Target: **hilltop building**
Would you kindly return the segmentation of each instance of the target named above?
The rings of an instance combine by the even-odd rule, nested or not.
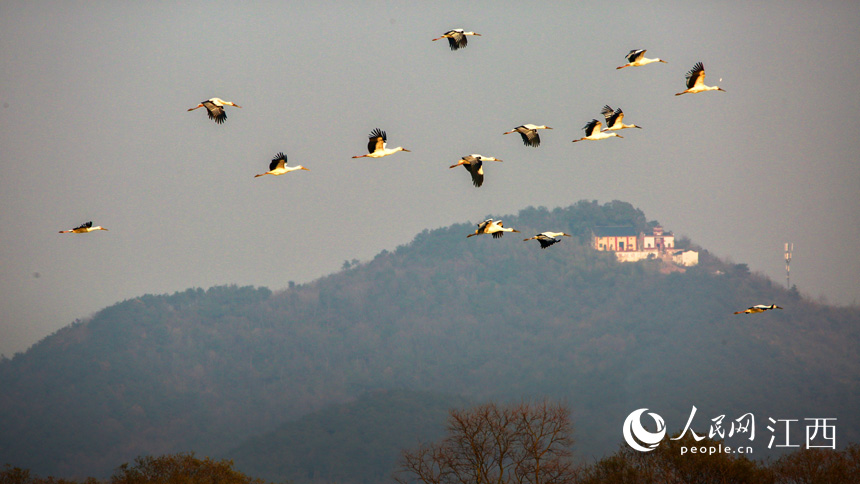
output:
[[[638,232],[631,226],[605,226],[592,229],[593,237],[593,249],[600,251],[613,251],[620,262],[633,262],[638,260],[659,258],[665,262],[670,262],[679,266],[692,266],[698,264],[698,252],[690,250],[675,250],[675,236],[670,232],[665,232],[661,226],[656,226],[648,233]]]

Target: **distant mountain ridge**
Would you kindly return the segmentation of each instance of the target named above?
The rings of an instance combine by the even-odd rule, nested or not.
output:
[[[661,274],[659,262],[618,263],[612,255],[589,248],[590,228],[601,225],[631,225],[640,230],[657,224],[627,202],[582,202],[560,209],[527,208],[515,216],[503,216],[504,224],[522,231],[496,240],[485,236],[466,238],[475,225],[459,224],[418,234],[412,242],[314,282],[275,292],[265,288],[226,286],[139,297],[113,305],[42,340],[25,353],[0,363],[0,463],[29,468],[42,475],[99,477],[139,455],[186,451],[227,457],[242,443],[334,403],[345,402],[370,391],[401,389],[461,396],[472,400],[547,397],[565,400],[574,410],[578,453],[598,456],[616,449],[625,415],[640,407],[656,408],[671,428],[681,427],[695,404],[703,421],[720,414],[753,412],[779,418],[838,417],[839,441],[860,441],[860,355],[860,309],[820,305],[738,265],[726,263],[701,250],[700,265],[681,273]],[[545,250],[521,239],[548,230],[574,234]],[[734,310],[774,301],[786,309],[756,315],[731,315]]]

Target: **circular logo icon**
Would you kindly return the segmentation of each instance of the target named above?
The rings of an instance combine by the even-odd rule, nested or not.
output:
[[[659,444],[666,434],[666,428],[662,417],[654,413],[648,413],[654,420],[658,431],[653,433],[645,429],[641,423],[641,415],[649,409],[642,408],[632,412],[625,420],[623,427],[623,435],[627,443],[634,449],[641,452],[648,452],[654,450]]]

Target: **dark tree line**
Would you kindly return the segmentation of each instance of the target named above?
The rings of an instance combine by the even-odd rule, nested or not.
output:
[[[767,463],[751,460],[742,454],[712,453],[681,453],[681,447],[717,447],[719,442],[708,438],[698,441],[688,434],[677,440],[666,439],[652,452],[639,452],[622,443],[617,452],[592,464],[577,466],[573,464],[571,449],[573,442],[570,412],[567,406],[544,402],[536,404],[501,405],[491,403],[464,410],[451,411],[447,436],[439,442],[404,452],[395,480],[400,484],[688,484],[779,484],[860,483],[860,445],[852,444],[842,450],[802,449]]]
[[[573,457],[573,427],[569,408],[561,404],[544,401],[535,403],[503,404],[492,403],[450,411],[446,435],[438,441],[403,451],[399,467],[392,477],[399,484],[628,484],[779,484],[860,483],[860,445],[852,444],[843,450],[802,449],[766,463],[751,460],[740,454],[710,453],[680,453],[681,447],[717,446],[719,442],[706,438],[697,442],[689,434],[677,440],[666,439],[652,452],[638,452],[623,443],[616,453],[591,464],[577,465]],[[232,460],[199,459],[192,452],[168,455],[139,457],[132,463],[121,464],[106,482],[91,477],[81,481],[33,476],[30,471],[7,465],[0,472],[0,484],[267,484],[263,479],[250,477],[234,469]]]

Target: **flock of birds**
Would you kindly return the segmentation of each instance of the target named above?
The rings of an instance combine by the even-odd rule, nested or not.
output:
[[[583,128],[586,135],[573,141],[597,141],[615,137],[624,138],[616,132],[625,129],[642,127],[635,124],[625,124],[623,110],[605,105],[601,112],[606,124],[605,129],[600,119],[591,119]],[[376,128],[369,134],[366,154],[356,155],[351,158],[380,158],[400,152],[411,152],[401,146],[388,148],[386,131]],[[483,164],[488,161],[503,162],[499,158],[470,153],[448,168],[462,166],[469,172],[474,187],[482,187],[484,180]],[[702,62],[697,62],[686,75],[686,89],[674,95],[692,94],[716,90],[726,92],[721,87],[704,85],[705,71]],[[220,125],[227,120],[226,106],[241,108],[239,104],[214,97],[200,103],[187,111],[205,108],[209,119]],[[503,133],[503,135],[519,133],[525,146],[536,148],[540,146],[539,130],[549,130],[554,129],[546,125],[524,124]],[[490,218],[478,224],[474,232],[466,236],[490,235],[494,238],[500,238],[506,233],[520,233],[517,229],[505,227],[503,221]],[[461,29],[451,29],[432,41],[448,39],[450,50],[454,51],[467,47],[469,36],[481,36],[481,34]],[[255,175],[255,178],[267,175],[279,176],[295,171],[309,169],[300,165],[288,167],[286,154],[280,152],[271,160],[268,171]],[[625,57],[628,62],[615,68],[639,67],[654,63],[668,63],[660,58],[645,58],[646,49],[633,49]],[[522,240],[537,240],[542,250],[561,241],[561,237],[571,237],[568,233],[547,231]],[[59,231],[62,233],[86,233],[108,229],[95,225],[90,221],[72,229]],[[750,314],[781,308],[774,304],[754,306],[733,314]]]

